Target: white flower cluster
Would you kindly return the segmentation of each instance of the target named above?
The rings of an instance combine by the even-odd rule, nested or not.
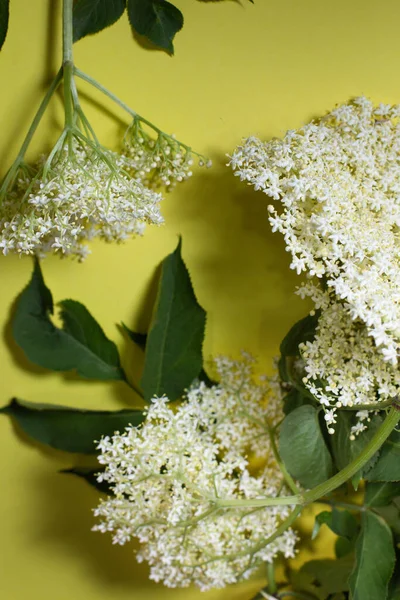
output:
[[[139,428],[128,427],[124,433],[103,438],[98,445],[100,452],[99,461],[106,469],[98,478],[110,484],[115,496],[101,502],[94,514],[102,519],[94,529],[103,532],[112,532],[114,543],[123,544],[136,537],[142,544],[137,556],[138,561],[147,561],[151,569],[150,577],[171,587],[183,587],[194,583],[203,590],[224,586],[250,576],[263,561],[271,561],[279,553],[292,558],[297,535],[290,529],[275,537],[275,532],[279,524],[289,513],[290,507],[278,506],[254,508],[244,507],[227,508],[219,505],[223,500],[275,497],[285,492],[281,473],[271,451],[268,429],[282,419],[280,394],[275,395],[274,386],[252,383],[252,360],[246,355],[242,361],[217,360],[221,383],[209,389],[203,382],[193,386],[184,402],[171,409],[166,398],[153,399],[145,423]],[[260,466],[252,473],[247,456],[253,449],[258,453]]]
[[[400,106],[379,105],[376,109],[368,99],[361,97],[339,107],[326,116],[295,131],[289,131],[282,140],[273,140],[265,144],[252,136],[233,153],[230,163],[240,178],[275,199],[281,201],[282,211],[270,206],[270,221],[274,231],[280,231],[284,236],[287,248],[292,254],[292,269],[325,279],[327,284],[344,303],[352,319],[361,319],[386,360],[396,365],[400,346],[400,127],[398,120]]]
[[[375,343],[362,322],[352,320],[343,303],[337,301],[333,293],[328,291],[323,291],[318,287],[310,283],[300,288],[300,293],[311,297],[315,304],[321,311],[314,340],[301,344],[299,348],[304,362],[303,367],[305,373],[303,382],[312,395],[323,405],[329,433],[334,433],[335,413],[337,408],[371,404],[380,401],[384,402],[395,398],[400,392],[400,370],[390,362],[385,361],[381,353],[377,351]],[[366,429],[368,421],[368,412],[361,410],[356,413],[357,420],[351,431],[353,437]]]
[[[44,156],[34,170],[21,172],[13,188],[6,196],[0,208],[0,248],[5,255],[9,252],[43,255],[48,252],[58,251],[65,255],[73,255],[82,260],[89,253],[84,241],[97,236],[109,241],[121,241],[134,234],[141,234],[146,223],[160,224],[163,220],[159,209],[160,195],[145,187],[140,181],[132,179],[125,167],[130,162],[127,158],[107,150],[91,146],[74,138],[72,148],[67,144],[55,155],[48,169]]]
[[[165,187],[170,190],[179,182],[185,181],[192,175],[193,153],[190,148],[178,141],[173,137],[160,132],[155,139],[145,130],[140,119],[135,119],[125,135],[124,153],[129,159],[128,171],[136,178],[152,189],[156,189],[160,187]],[[210,167],[212,162],[199,155],[199,165]]]
[[[323,405],[329,432],[334,433],[335,413],[337,408],[390,400],[398,393],[400,380],[397,371],[400,339],[400,107],[383,105],[375,107],[366,98],[362,97],[340,106],[324,117],[309,124],[296,131],[289,131],[283,139],[264,143],[254,137],[248,138],[233,154],[229,163],[240,178],[279,202],[281,207],[268,206],[269,218],[273,230],[283,233],[287,249],[292,255],[291,267],[316,282],[301,287],[298,294],[312,297],[316,307],[322,309],[315,340],[301,347],[305,370],[304,383],[309,390]],[[352,436],[366,428],[365,411],[360,411]]]

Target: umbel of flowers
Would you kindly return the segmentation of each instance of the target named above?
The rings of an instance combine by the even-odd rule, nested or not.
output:
[[[220,358],[215,360],[221,383],[209,389],[203,382],[193,385],[187,394],[187,398],[175,409],[169,406],[167,398],[153,398],[145,423],[139,428],[129,427],[121,434],[103,438],[98,445],[100,451],[99,462],[107,468],[99,476],[99,481],[107,481],[115,496],[102,502],[94,513],[102,520],[95,530],[113,533],[113,543],[123,544],[136,537],[142,544],[136,559],[150,563],[150,577],[171,587],[197,585],[203,590],[227,585],[249,577],[262,562],[271,562],[279,552],[288,558],[294,555],[296,537],[290,527],[280,534],[278,528],[291,514],[291,506],[270,506],[257,509],[240,506],[240,500],[275,498],[287,492],[271,439],[274,430],[283,416],[280,387],[274,380],[257,384],[252,381],[252,360],[246,354],[241,362]],[[253,455],[258,457],[260,466],[255,473],[250,470],[249,460]],[[233,499],[239,506],[228,507]]]
[[[283,234],[287,249],[292,255],[291,267],[299,273],[304,272],[309,279],[297,292],[303,297],[309,296],[321,312],[315,340],[302,346],[304,383],[315,398],[319,399],[326,411],[326,419],[333,433],[336,408],[368,405],[392,400],[399,392],[398,358],[400,346],[400,106],[374,105],[368,99],[361,97],[340,106],[324,117],[284,136],[265,143],[254,137],[247,138],[233,153],[229,163],[240,178],[280,203],[268,207],[271,228]],[[365,413],[361,410],[359,423],[353,433],[357,433],[365,428]]]
[[[88,252],[86,240],[99,237],[108,241],[123,241],[129,236],[142,233],[146,223],[159,224],[163,222],[159,204],[162,197],[157,190],[162,187],[169,189],[190,177],[195,155],[201,166],[210,162],[133,111],[111,92],[74,65],[72,57],[72,18],[73,0],[65,0],[63,4],[63,65],[50,86],[38,110],[17,157],[0,185],[0,249],[3,253],[32,254],[44,255],[51,251],[84,259]],[[101,145],[80,104],[75,77],[80,78],[99,90],[128,113],[132,121],[125,136],[122,153],[115,153]],[[25,154],[50,101],[62,81],[63,82],[65,122],[61,135],[50,152],[32,165],[25,162]]]

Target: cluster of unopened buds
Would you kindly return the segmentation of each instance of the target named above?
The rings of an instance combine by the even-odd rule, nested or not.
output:
[[[192,176],[192,168],[194,164],[194,157],[197,157],[199,166],[211,167],[211,161],[195,153],[187,146],[176,140],[174,136],[167,136],[162,132],[158,132],[156,139],[147,132],[141,120],[135,119],[125,135],[124,154],[129,158],[127,168],[132,176],[138,179],[151,189],[157,189],[164,186],[169,191],[178,183],[186,180]]]

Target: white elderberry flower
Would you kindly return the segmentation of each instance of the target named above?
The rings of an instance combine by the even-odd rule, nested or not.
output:
[[[160,224],[163,220],[159,209],[160,195],[148,189],[129,175],[124,167],[127,158],[75,137],[67,144],[63,145],[50,160],[44,156],[34,169],[21,171],[20,175],[0,206],[0,248],[4,253],[13,252],[20,254],[45,254],[53,251],[75,256],[82,260],[87,254],[86,240],[99,237],[109,241],[122,241],[130,236],[142,233],[146,223]]]
[[[187,146],[176,140],[174,136],[169,136],[151,126],[151,130],[158,132],[155,138],[146,131],[143,119],[137,117],[129,128],[125,136],[124,153],[127,158],[126,168],[131,175],[152,189],[164,187],[170,190],[178,183],[186,180],[192,176],[192,170],[194,163],[194,157],[197,157],[199,166],[211,167],[211,161],[194,152]]]
[[[381,353],[377,351],[377,347],[366,326],[361,320],[353,320],[344,304],[329,290],[323,291],[315,285],[309,283],[301,289],[301,294],[310,296],[321,311],[314,340],[303,343],[299,347],[303,361],[303,371],[305,375],[302,380],[306,387],[324,408],[329,433],[334,433],[335,413],[338,408],[372,404],[390,401],[400,393],[400,373],[398,367],[385,360]],[[357,422],[350,431],[353,438],[367,428],[370,413],[366,410],[356,412]]]
[[[135,537],[142,544],[136,559],[150,563],[150,578],[171,587],[183,587],[194,583],[203,590],[227,585],[249,577],[262,562],[271,562],[279,552],[290,558],[294,555],[296,536],[291,529],[270,541],[281,521],[287,516],[292,508],[285,506],[254,508],[239,506],[232,508],[220,507],[218,503],[224,500],[274,497],[285,493],[281,473],[272,453],[268,438],[268,427],[281,418],[280,399],[264,386],[251,381],[252,362],[248,356],[242,362],[221,358],[216,361],[221,383],[209,389],[203,382],[192,386],[185,401],[173,409],[166,398],[153,399],[144,423],[140,428],[127,427],[124,433],[104,438],[99,443],[99,461],[106,469],[99,477],[110,485],[114,496],[101,502],[94,514],[101,520],[94,530],[112,533],[114,543],[124,544]],[[259,456],[259,467],[255,470],[249,468],[247,453],[254,448]]]
[[[235,151],[229,162],[237,176],[281,203],[276,207],[268,206],[269,218],[273,230],[283,233],[287,249],[292,255],[292,268],[299,273],[304,272],[325,280],[327,284],[345,304],[347,312],[354,321],[362,320],[385,360],[393,365],[397,364],[400,346],[400,143],[399,106],[379,105],[376,109],[367,98],[361,97],[338,107],[329,114],[295,131],[288,131],[282,140],[274,139],[265,143],[254,137],[247,138]]]

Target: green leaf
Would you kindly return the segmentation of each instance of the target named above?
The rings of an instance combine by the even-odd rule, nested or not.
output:
[[[391,580],[389,587],[388,600],[400,600],[400,567],[399,560],[397,560],[396,567]]]
[[[126,6],[125,0],[75,0],[73,8],[73,40],[75,42],[88,35],[97,33],[116,22],[122,15]]]
[[[391,530],[381,518],[368,510],[362,516],[362,528],[356,544],[356,563],[349,579],[349,584],[352,600],[386,600],[388,591],[388,587],[395,565],[395,555]]]
[[[132,28],[139,34],[144,36],[156,46],[165,50],[172,54],[174,53],[173,42],[174,36],[183,27],[183,16],[180,10],[170,3],[165,0],[127,0],[127,7],[129,19]]]
[[[320,315],[320,311],[315,311],[315,314],[309,315],[295,323],[284,338],[280,346],[280,352],[282,356],[299,356],[299,350],[298,348],[300,343],[304,343],[308,341],[313,341],[315,334],[318,321]]]
[[[400,481],[400,431],[393,431],[382,447],[378,459],[373,467],[366,473],[365,478],[369,481],[384,481],[391,482]]]
[[[292,365],[294,359],[300,356],[299,347],[300,343],[304,343],[308,341],[313,341],[317,327],[320,311],[316,311],[314,315],[309,315],[293,325],[282,341],[280,347],[281,356],[278,362],[278,368],[280,377],[284,382],[291,383],[293,378]],[[298,383],[302,385],[299,381]]]
[[[368,506],[374,507],[379,506],[384,506],[390,504],[394,497],[400,496],[400,487],[399,483],[395,482],[379,482],[373,483],[371,482],[366,484],[364,503]]]
[[[0,412],[14,418],[22,430],[31,438],[36,441],[62,451],[86,454],[97,454],[95,441],[99,441],[102,436],[111,436],[117,431],[121,431],[129,425],[138,426],[145,418],[143,411],[136,409],[127,409],[114,411],[79,410],[63,406],[33,403],[17,399],[13,399],[10,404],[0,409]]]
[[[67,474],[71,474],[79,477],[85,480],[88,484],[92,486],[102,493],[109,495],[113,495],[112,491],[107,481],[98,481],[97,477],[100,473],[104,472],[104,468],[93,469],[86,467],[73,467],[75,468],[61,470],[60,473]]]
[[[280,454],[290,474],[306,488],[311,488],[321,483],[330,477],[333,472],[332,460],[320,428],[317,410],[311,406],[305,405],[296,409],[286,416],[281,426],[280,433]]]
[[[147,334],[136,332],[129,329],[122,321],[121,326],[123,330],[133,342],[139,346],[143,351],[145,351],[147,340]]]
[[[0,0],[0,51],[5,41],[8,29],[9,17],[9,0]]]
[[[287,415],[297,408],[304,405],[308,405],[315,406],[316,404],[310,397],[302,393],[297,389],[293,387],[283,399],[283,411],[285,415]]]
[[[335,544],[335,556],[339,559],[350,554],[350,553],[354,552],[355,548],[355,544],[356,538],[350,540],[344,537],[337,537]]]
[[[388,505],[376,507],[374,507],[374,512],[378,514],[383,518],[386,523],[390,528],[397,541],[400,537],[400,512],[398,502],[399,498],[394,498],[392,502]]]
[[[349,540],[353,539],[357,534],[358,528],[357,522],[353,515],[348,510],[339,510],[333,507],[332,511],[324,511],[318,514],[315,519],[315,523],[312,534],[312,539],[314,539],[318,533],[321,526],[325,524],[337,535],[348,539]]]
[[[306,563],[302,566],[301,571],[313,577],[315,583],[321,590],[324,596],[349,590],[348,579],[354,565],[354,555],[350,554],[338,559],[332,559],[312,560]],[[378,595],[375,599],[378,600]]]
[[[338,470],[341,470],[357,457],[358,457],[366,445],[368,443],[382,423],[382,415],[377,415],[371,416],[371,420],[368,424],[368,428],[362,432],[353,440],[350,439],[351,426],[355,424],[356,416],[352,411],[337,411],[337,422],[335,426],[335,434],[330,436],[330,440],[334,459]],[[364,467],[362,473],[358,472],[352,480],[357,481],[363,473],[366,473],[377,460],[378,455],[376,453]]]
[[[318,582],[312,574],[307,573],[303,568],[297,571],[290,569],[289,581],[290,579],[290,587],[297,592],[305,594],[306,598],[312,600],[326,600],[329,594],[322,590]],[[284,599],[286,600],[286,598],[283,594]]]
[[[118,351],[114,343],[107,338],[100,326],[83,305],[69,299],[60,303],[63,329],[56,328],[48,316],[53,313],[53,302],[51,293],[44,282],[39,262],[36,260],[31,280],[18,299],[12,325],[14,339],[31,361],[39,366],[56,371],[67,371],[75,369],[82,378],[104,380],[125,380],[125,375],[121,367]]]
[[[206,314],[203,308],[198,304],[191,282],[188,271],[181,257],[181,241],[179,241],[177,249],[163,260],[157,297],[146,345],[145,361],[141,384],[145,400],[149,401],[152,397],[157,396],[167,395],[170,400],[176,400],[200,373],[202,369],[202,348],[206,319]]]

